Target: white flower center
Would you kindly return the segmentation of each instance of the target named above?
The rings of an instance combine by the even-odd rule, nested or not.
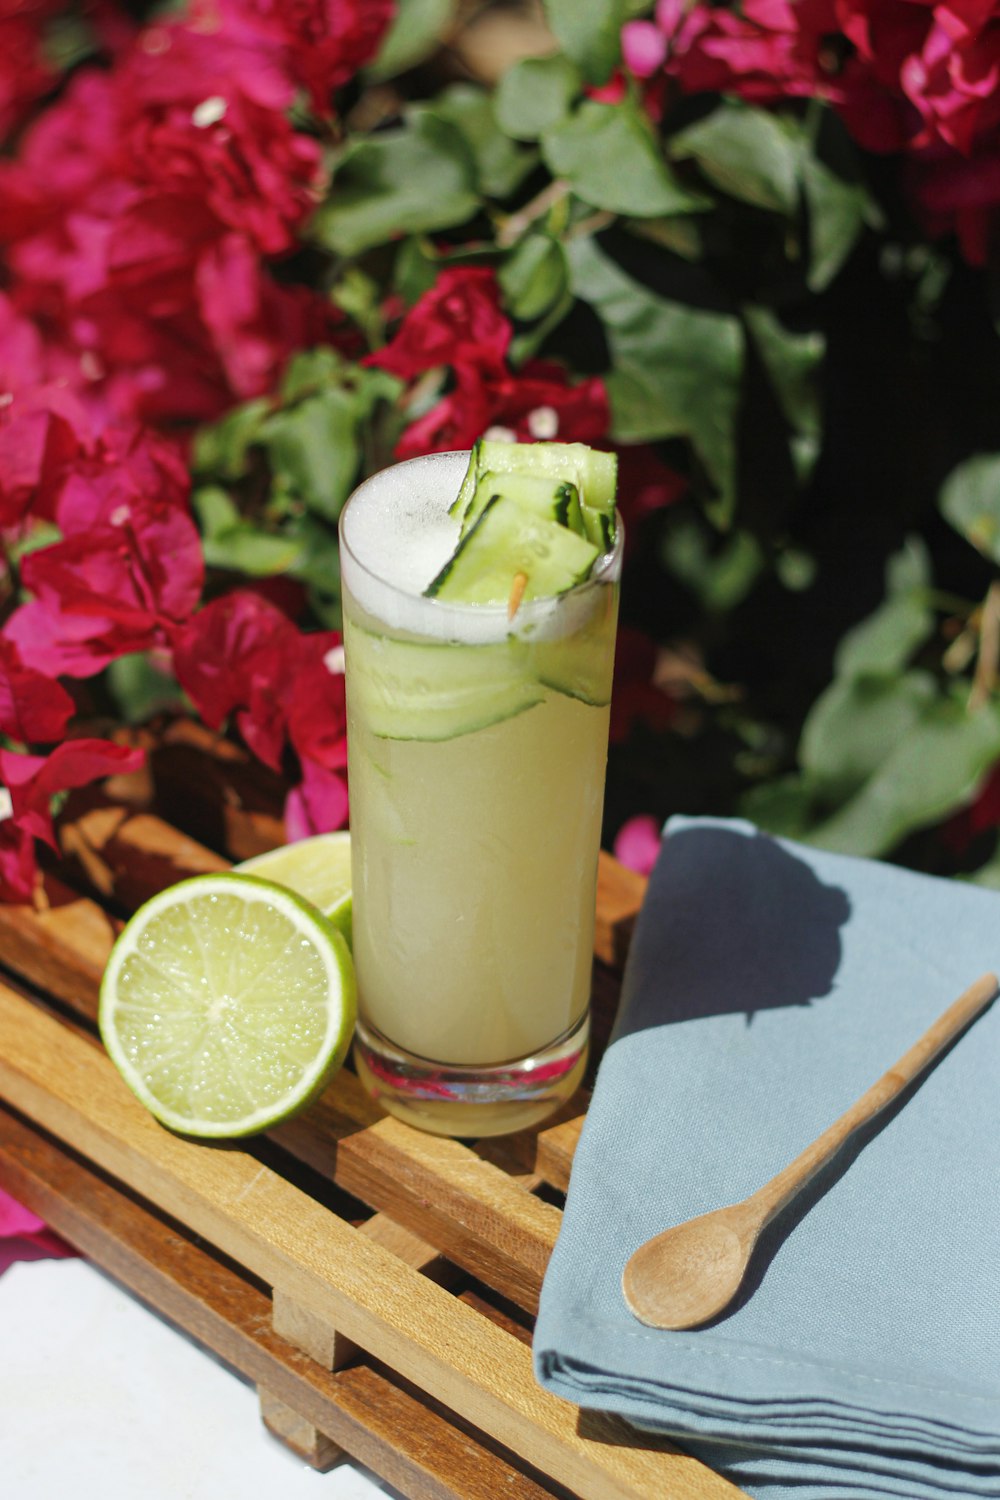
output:
[[[516,434],[514,430],[508,427],[500,425],[495,425],[487,429],[483,436],[489,441],[512,442],[516,442]]]
[[[198,129],[205,129],[217,123],[224,118],[227,110],[227,100],[221,96],[212,96],[197,104],[192,113],[192,122]]]
[[[12,816],[12,800],[10,792],[6,787],[0,786],[0,822],[5,821]]]
[[[323,663],[330,675],[344,675],[345,669],[345,654],[343,645],[338,645],[331,648],[324,656]]]
[[[527,427],[532,436],[539,440],[548,440],[555,437],[559,428],[559,419],[557,411],[552,406],[542,406],[531,411],[527,417]]]

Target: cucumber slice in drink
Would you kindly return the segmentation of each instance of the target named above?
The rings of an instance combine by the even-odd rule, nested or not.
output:
[[[597,547],[559,523],[532,514],[514,500],[498,495],[492,497],[457,547],[455,552],[424,592],[427,596],[470,604],[507,603],[516,577],[520,574],[526,578],[523,599],[545,598],[560,594],[586,578],[599,554]]]
[[[464,536],[494,496],[501,495],[516,502],[534,514],[568,528],[582,537],[585,533],[583,514],[578,491],[572,482],[522,471],[499,472],[487,471],[478,480],[472,499],[465,512],[461,531]]]
[[[449,507],[449,515],[455,517],[464,517],[473,499],[476,490],[478,478],[482,471],[479,458],[483,440],[481,439],[472,445],[469,463],[457,496]]]
[[[545,690],[530,672],[525,650],[514,640],[493,645],[459,645],[407,641],[379,635],[354,624],[349,643],[352,667],[348,683],[351,710],[377,737],[395,740],[444,741],[482,729],[527,710],[542,700]]]
[[[458,494],[450,509],[450,515],[466,518],[481,478],[486,473],[501,474],[514,472],[572,482],[576,486],[586,522],[589,510],[597,514],[586,525],[586,536],[604,551],[609,550],[614,538],[614,518],[617,477],[617,455],[580,443],[538,442],[527,444],[482,438],[473,446],[468,467]],[[606,526],[599,520],[606,517]]]

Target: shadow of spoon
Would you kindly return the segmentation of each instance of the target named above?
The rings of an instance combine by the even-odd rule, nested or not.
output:
[[[910,1049],[830,1126],[777,1175],[742,1202],[706,1213],[655,1235],[634,1251],[625,1268],[621,1285],[630,1310],[643,1324],[660,1329],[686,1329],[704,1324],[726,1308],[739,1291],[759,1236],[765,1227],[796,1196],[857,1129],[880,1113],[993,1000],[998,988],[997,976],[989,972],[973,984],[930,1026]]]

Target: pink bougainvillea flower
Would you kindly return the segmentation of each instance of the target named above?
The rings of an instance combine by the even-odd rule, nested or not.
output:
[[[10,642],[0,637],[0,733],[21,744],[47,744],[61,739],[75,707],[72,697],[59,683],[22,663],[16,647]]]
[[[306,758],[302,764],[302,778],[299,784],[291,789],[286,799],[284,810],[285,832],[289,842],[339,828],[346,822],[348,813],[348,794],[345,779],[340,775]]]
[[[1000,139],[995,135],[966,159],[939,147],[929,149],[907,163],[906,177],[919,215],[930,235],[937,236],[955,233],[965,258],[971,265],[982,266],[987,263],[994,230],[1000,208]]]
[[[125,174],[148,192],[203,206],[220,225],[239,231],[265,254],[278,254],[290,248],[294,232],[314,206],[321,176],[321,151],[315,139],[293,129],[285,113],[293,92],[263,50],[242,48],[223,36],[209,36],[183,25],[163,25],[146,31],[117,71],[117,86],[122,103],[121,122]]]
[[[371,61],[396,10],[395,0],[198,0],[192,9],[193,23],[211,34],[221,28],[227,36],[240,38],[267,49],[279,62],[286,76],[307,92],[312,107],[320,116],[329,116],[333,109],[332,93],[351,79],[360,68]]]
[[[552,440],[598,443],[605,438],[611,417],[603,380],[594,376],[573,384],[564,368],[551,362],[528,362],[518,374],[508,372],[483,378],[477,370],[458,369],[455,386],[423,416],[406,429],[397,447],[397,457],[404,458],[456,448],[467,448],[488,431],[517,441]]]
[[[76,739],[62,742],[47,756],[23,754],[0,747],[0,783],[10,795],[11,817],[21,832],[57,848],[53,827],[51,804],[53,797],[63,791],[80,787],[107,776],[137,770],[144,764],[144,752],[109,741],[97,739]]]
[[[19,1248],[16,1258],[36,1259],[44,1255],[56,1257],[74,1256],[77,1252],[46,1226],[43,1220],[0,1188],[0,1239],[9,1242],[15,1240],[23,1242],[31,1248],[23,1253]]]
[[[218,729],[232,716],[246,744],[263,762],[279,770],[286,737],[286,713],[280,700],[298,645],[298,633],[288,617],[254,591],[236,590],[201,608],[171,634],[176,677],[209,727]]]
[[[655,866],[661,847],[661,823],[651,815],[637,815],[625,821],[613,842],[613,853],[619,862],[643,875],[649,875]]]
[[[453,267],[442,271],[435,283],[406,314],[394,336],[385,347],[368,356],[364,363],[376,365],[406,380],[441,364],[466,370],[503,371],[512,333],[512,325],[501,309],[499,291],[493,270],[486,268]]]
[[[10,293],[20,313],[35,320],[61,354],[62,374],[110,412],[165,424],[211,420],[237,401],[271,390],[293,350],[333,339],[337,324],[330,302],[312,288],[280,285],[269,273],[270,262],[291,252],[322,191],[326,172],[317,140],[291,123],[289,110],[300,84],[288,70],[286,57],[251,25],[240,27],[206,5],[199,12],[146,26],[120,45],[109,69],[82,68],[25,133],[13,157],[0,163],[0,234],[10,272]],[[340,19],[327,28],[340,36]]]
[[[89,450],[81,449],[59,475],[57,482],[43,488],[33,508],[34,513],[54,519],[65,535],[76,534],[100,523],[122,523],[129,512],[143,513],[151,506],[187,510],[190,479],[187,465],[177,445],[160,433],[132,424],[106,424]]]
[[[0,397],[0,527],[8,528],[17,525],[31,507],[36,515],[46,515],[45,499],[56,491],[80,455],[90,448],[90,424],[83,408],[71,392],[60,386],[40,385]]]
[[[268,765],[280,770],[285,746],[290,742],[304,767],[307,761],[326,771],[338,771],[346,767],[346,724],[342,648],[336,632],[302,635],[287,616],[255,591],[239,589],[208,604],[172,633],[175,673],[206,723],[217,730],[231,717],[249,748]]]
[[[650,444],[618,446],[618,489],[617,504],[625,524],[625,543],[627,549],[638,541],[639,527],[644,518],[673,504],[685,494],[688,488],[688,480],[665,465]]]
[[[192,613],[201,595],[204,567],[199,534],[189,514],[177,505],[138,498],[124,502],[86,529],[71,533],[59,542],[27,554],[22,564],[22,582],[35,598],[14,612],[4,629],[3,636],[16,644],[24,662],[49,675],[89,676],[122,655],[162,644],[165,631]]]
[[[621,38],[623,62],[636,78],[645,79],[658,72],[665,62],[667,50],[667,36],[665,30],[651,20],[638,20],[625,24]]]
[[[45,22],[59,7],[58,0],[36,0],[30,4],[9,1],[0,8],[0,137],[6,136],[18,126],[38,99],[53,85],[56,75],[45,51],[43,28]]]
[[[36,873],[35,842],[33,836],[14,821],[9,791],[0,786],[0,900],[7,902],[25,902],[30,900],[34,890]]]
[[[334,631],[299,636],[293,673],[284,693],[290,741],[304,764],[307,759],[328,770],[341,770],[346,766],[347,756],[344,657],[340,636]]]
[[[304,287],[280,286],[264,273],[259,259],[241,236],[229,235],[217,240],[199,261],[195,279],[197,307],[231,391],[243,399],[273,389],[284,365],[294,351],[334,341],[345,321],[328,300]]]

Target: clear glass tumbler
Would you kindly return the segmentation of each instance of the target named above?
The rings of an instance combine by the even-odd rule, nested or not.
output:
[[[571,1095],[582,1079],[587,1057],[593,935],[622,538],[588,580],[560,596],[523,603],[510,620],[506,606],[457,605],[422,596],[422,590],[454,548],[458,527],[446,514],[467,467],[468,453],[450,453],[399,464],[362,483],[348,502],[340,524],[353,870],[353,937],[359,992],[355,1063],[365,1085],[388,1111],[427,1131],[456,1136],[497,1135],[537,1123]]]

